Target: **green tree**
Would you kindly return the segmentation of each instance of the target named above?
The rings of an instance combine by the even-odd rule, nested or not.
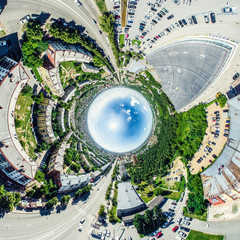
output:
[[[147,209],[145,212],[144,217],[144,221],[145,219],[146,224],[151,225],[153,224],[153,215],[152,211]]]
[[[227,101],[227,97],[223,94],[219,95],[221,96],[218,96],[217,100],[221,108],[223,108],[225,105]]]
[[[133,223],[139,234],[143,234],[144,232],[144,227],[145,221],[144,223],[144,218],[143,216],[139,214],[135,214],[133,221]]]
[[[105,207],[102,203],[102,205],[100,205],[99,212],[98,211],[98,216],[104,218],[106,217]]]
[[[62,206],[63,205],[67,205],[68,204],[71,197],[70,195],[63,195],[60,200]]]

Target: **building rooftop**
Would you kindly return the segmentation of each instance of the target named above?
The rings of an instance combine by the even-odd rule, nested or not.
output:
[[[195,99],[199,96],[213,83],[226,67],[229,59],[235,48],[231,43],[209,38],[197,37],[192,38],[187,38],[176,41],[166,45],[147,55],[146,59],[155,69],[160,79],[164,91],[170,99],[177,111],[184,110],[184,107],[191,103]]]
[[[228,101],[229,111],[231,120],[230,121],[230,127],[228,139],[224,149],[221,154],[213,164],[206,170],[201,174],[202,180],[203,181],[204,195],[205,198],[209,198],[214,197],[229,190],[240,183],[240,126],[239,122],[240,116],[240,96],[237,96]]]
[[[134,208],[143,204],[144,204],[140,197],[138,195],[134,188],[130,182],[121,182],[119,183],[118,184],[118,202],[117,209],[120,210],[129,209]]]
[[[64,187],[69,185],[73,186],[71,185],[79,185],[87,181],[89,181],[90,177],[89,174],[80,175],[76,176],[72,175],[65,175],[61,174],[61,181],[62,187]]]
[[[20,63],[16,63],[9,71],[4,78],[3,77],[0,83],[0,105],[3,109],[0,109],[0,142],[4,146],[0,148],[1,153],[4,157],[12,166],[12,167],[18,171],[27,178],[34,179],[36,172],[38,168],[37,164],[29,157],[22,147],[17,137],[15,129],[15,121],[14,116],[15,106],[19,95],[22,89],[27,82],[29,78]]]

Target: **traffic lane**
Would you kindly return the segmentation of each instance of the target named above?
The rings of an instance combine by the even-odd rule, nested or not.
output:
[[[99,33],[100,27],[96,24],[92,23],[92,18],[87,12],[85,8],[81,9],[72,1],[68,1],[68,4],[58,0],[59,4],[52,0],[47,1],[45,0],[38,1],[33,3],[31,0],[22,0],[21,2],[17,1],[11,1],[7,6],[1,17],[2,24],[6,29],[8,33],[12,33],[17,32],[21,35],[21,29],[23,25],[18,22],[21,18],[29,14],[36,13],[40,15],[41,11],[48,12],[54,17],[56,18],[60,17],[66,19],[68,22],[73,20],[82,25],[88,30],[90,36],[95,39],[97,43],[102,49],[106,51],[107,55],[110,55],[112,60],[113,58],[114,60],[112,52],[108,45],[108,43],[106,39],[103,35]],[[113,61],[114,66],[115,61]]]
[[[7,214],[4,218],[0,220],[0,239],[26,239],[42,236],[46,239],[48,239],[43,236],[50,234],[55,235],[56,233],[51,231],[56,228],[60,233],[65,225],[70,227],[77,226],[79,222],[82,217],[86,216],[90,224],[90,219],[92,219],[92,215],[96,213],[99,206],[96,205],[100,202],[104,200],[105,194],[104,194],[96,189],[91,194],[86,204],[81,203],[81,202],[77,205],[71,205],[64,211],[59,214],[53,213],[47,216],[42,216],[42,217],[38,214],[19,214],[11,213]],[[107,187],[110,182],[111,174],[109,177],[109,181],[102,182],[99,186],[102,190],[102,191],[106,191]]]

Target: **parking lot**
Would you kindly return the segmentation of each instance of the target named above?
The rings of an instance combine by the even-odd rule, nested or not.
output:
[[[206,109],[208,125],[203,141],[198,151],[197,151],[189,165],[190,165],[190,171],[193,175],[197,173],[210,165],[221,152],[227,140],[228,133],[230,124],[228,122],[229,120],[227,104],[223,109],[219,105],[217,106],[215,102],[208,107]]]

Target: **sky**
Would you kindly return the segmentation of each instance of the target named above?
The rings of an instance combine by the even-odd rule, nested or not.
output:
[[[117,153],[123,153],[132,151],[142,145],[151,133],[153,121],[152,111],[148,102],[140,93],[132,89],[121,87],[115,87],[107,90],[98,95],[91,104],[88,111],[87,121],[89,133],[95,142],[103,148],[109,151]]]

